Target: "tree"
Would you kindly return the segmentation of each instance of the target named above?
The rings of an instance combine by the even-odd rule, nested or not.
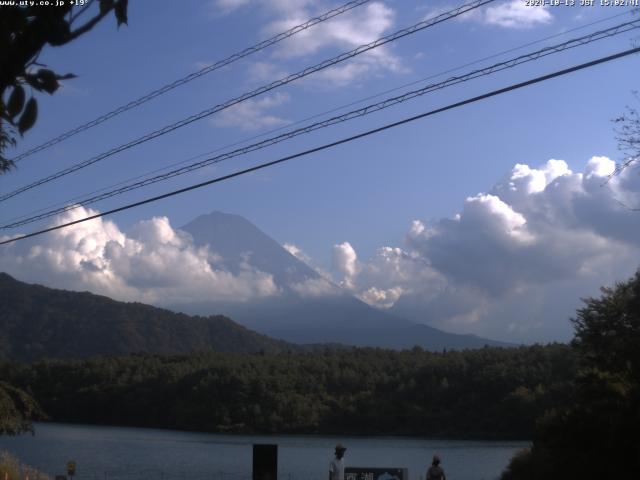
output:
[[[614,288],[603,288],[601,297],[585,299],[585,306],[577,311],[577,316],[572,321],[576,332],[571,346],[577,354],[579,369],[571,387],[573,393],[567,402],[558,406],[539,419],[531,452],[516,456],[501,480],[525,480],[531,478],[579,478],[583,479],[618,478],[640,478],[640,349],[640,270],[629,281],[617,284]]]
[[[616,133],[616,139],[618,142],[618,149],[624,154],[624,159],[622,163],[618,165],[615,174],[619,173],[623,170],[629,167],[640,159],[640,113],[637,107],[627,105],[625,113],[613,120],[618,126]],[[633,92],[636,102],[640,102],[640,98],[637,92]]]
[[[13,167],[13,162],[4,156],[7,147],[16,145],[16,132],[22,135],[35,124],[38,113],[38,103],[32,91],[45,92],[52,95],[59,87],[59,81],[74,78],[73,74],[60,75],[37,61],[43,48],[47,45],[57,47],[67,44],[88,32],[113,10],[118,26],[127,23],[127,14],[128,0],[97,0],[98,8],[91,18],[86,18],[96,0],[73,1],[67,0],[58,5],[17,6],[2,6],[0,18],[0,52],[4,52],[0,59],[0,174],[5,173]]]
[[[617,284],[614,288],[601,288],[602,297],[585,299],[585,307],[577,311],[577,317],[572,320],[575,330],[575,334],[572,345],[578,352],[583,367],[595,369],[619,376],[621,380],[640,387],[640,310],[640,270],[627,282]]]
[[[29,431],[32,431],[32,421],[36,419],[44,417],[40,407],[32,397],[22,390],[14,387],[6,382],[0,382],[0,434],[6,434],[13,435]]]

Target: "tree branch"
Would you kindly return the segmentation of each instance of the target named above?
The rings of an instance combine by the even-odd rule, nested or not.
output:
[[[72,40],[84,34],[91,30],[94,26],[114,9],[116,3],[114,3],[102,11],[97,15],[87,22],[81,27],[69,33],[65,43],[67,43]]]
[[[75,21],[83,14],[87,11],[94,2],[96,0],[88,0],[88,2],[74,15],[72,15],[69,21],[69,25],[70,25]]]

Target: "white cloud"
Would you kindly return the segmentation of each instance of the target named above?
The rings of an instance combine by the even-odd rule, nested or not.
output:
[[[513,29],[526,29],[551,23],[554,18],[550,11],[549,7],[545,5],[539,6],[528,6],[525,0],[508,0],[496,4],[471,10],[458,17],[459,21],[470,21],[492,26]],[[446,12],[456,7],[455,3],[435,8],[426,8],[427,13],[424,18],[430,18]]]
[[[553,17],[547,6],[528,6],[524,0],[513,0],[488,7],[484,11],[483,20],[486,24],[499,26],[506,28],[530,28],[542,24],[547,24],[551,22]]]
[[[417,283],[423,287],[428,284],[435,292],[442,284],[443,279],[421,258],[410,254],[400,248],[384,247],[378,249],[374,258],[364,262],[359,261],[355,250],[348,241],[333,247],[333,261],[334,269],[342,275],[340,286],[354,294],[363,301],[373,306],[381,308],[390,308],[404,294],[410,294]]]
[[[289,287],[301,296],[314,298],[331,296],[340,294],[341,292],[340,288],[324,277],[318,278],[309,278],[301,282],[290,284]]]
[[[294,244],[290,243],[284,243],[283,248],[292,255],[302,261],[306,263],[310,258],[303,252],[301,248],[300,248]]]
[[[356,252],[349,242],[344,242],[333,246],[333,265],[334,269],[341,273],[344,277],[340,284],[347,288],[351,288],[354,280],[358,273],[357,256]]]
[[[224,110],[212,119],[212,123],[216,126],[221,127],[235,127],[246,131],[277,127],[287,123],[286,119],[267,113],[271,109],[279,107],[286,103],[291,99],[287,93],[277,92],[274,94],[255,99],[249,99]]]
[[[392,309],[394,313],[460,333],[474,332],[481,335],[515,341],[567,339],[571,332],[568,319],[579,305],[581,296],[597,295],[599,286],[626,279],[640,264],[640,216],[621,206],[619,200],[624,199],[631,205],[640,205],[640,177],[634,171],[625,171],[604,185],[616,164],[606,157],[592,157],[581,174],[572,172],[564,161],[552,159],[538,169],[518,163],[506,178],[489,191],[467,198],[456,216],[429,223],[417,220],[413,222],[407,236],[407,249],[382,247],[373,258],[362,261],[348,241],[334,247],[334,265],[344,277],[342,285],[371,305]]]
[[[376,306],[380,308],[389,308],[393,306],[395,302],[399,299],[404,292],[401,287],[394,287],[386,290],[375,287],[370,287],[370,288],[360,293],[358,296],[361,300],[373,306]]]
[[[279,293],[271,275],[256,270],[245,264],[236,275],[216,267],[217,256],[207,248],[194,247],[189,234],[173,229],[166,217],[156,217],[139,223],[127,234],[123,233],[114,222],[97,219],[55,231],[43,236],[11,244],[0,250],[0,269],[23,281],[40,283],[51,287],[90,291],[126,301],[139,301],[163,306],[194,301],[238,301],[275,295]],[[79,207],[57,220],[58,224],[82,218],[95,212]]]
[[[258,83],[272,82],[287,76],[288,72],[277,65],[273,63],[265,61],[259,61],[248,64],[248,76],[254,81]]]
[[[272,55],[272,60],[258,62],[249,68],[249,72],[255,82],[274,78],[274,72],[291,71],[291,67],[284,69],[279,65],[285,63],[290,64],[293,60],[301,58],[307,65],[311,61],[309,57],[321,54],[323,59],[371,42],[381,37],[392,28],[395,20],[395,11],[381,2],[372,2],[362,7],[356,8],[298,33],[293,37],[278,44]],[[362,81],[368,77],[388,73],[404,73],[408,70],[399,57],[395,55],[390,47],[383,46],[360,55],[339,65],[324,70],[304,79],[304,83],[316,86],[343,86],[352,82]],[[262,6],[276,18],[265,26],[264,35],[269,36],[292,28],[329,9],[328,5],[307,1],[279,1],[261,1]]]
[[[357,8],[298,33],[292,38],[283,42],[278,49],[277,56],[282,58],[301,57],[316,53],[322,49],[331,48],[350,49],[374,41],[391,28],[394,22],[395,12],[381,2],[373,2],[363,7]],[[315,13],[319,13],[296,5],[292,8],[280,8],[277,14],[280,18],[268,24],[266,30],[268,34],[275,34],[303,23]]]

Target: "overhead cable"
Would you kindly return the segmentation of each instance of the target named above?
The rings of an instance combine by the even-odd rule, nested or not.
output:
[[[8,219],[4,223],[11,223],[28,218],[56,207],[80,203],[94,195],[126,184],[133,181],[143,179],[150,176],[210,155],[234,147],[256,140],[297,125],[328,115],[382,96],[391,93],[401,90],[450,73],[456,72],[464,68],[484,62],[524,48],[544,42],[598,24],[620,17],[635,14],[635,9],[600,18],[594,21],[514,47],[502,51],[440,72],[423,77],[368,96],[309,116],[234,142],[187,158],[141,174],[125,179],[113,184],[71,198],[37,210]]]
[[[141,105],[176,88],[186,84],[196,79],[235,62],[248,56],[263,50],[315,25],[323,22],[369,2],[371,0],[353,0],[309,20],[286,31],[277,34],[259,43],[234,54],[176,80],[92,120],[65,132],[11,159],[15,163],[46,149],[80,133],[103,123],[112,118]]]
[[[8,193],[0,195],[1,202],[27,191],[87,167],[116,154],[195,122],[247,100],[337,64],[373,49],[459,16],[496,0],[476,0],[408,27],[369,43],[305,69],[223,103],[202,111],[196,114],[164,127],[84,161],[62,170]]]
[[[73,204],[60,207],[10,223],[0,225],[0,229],[16,228],[40,220],[125,193],[140,188],[184,174],[274,145],[298,136],[341,123],[379,111],[416,98],[423,95],[481,77],[486,76],[557,53],[640,28],[640,19],[633,21],[627,22],[552,46],[548,47],[457,76],[451,77],[444,81],[428,85],[340,115],[304,126],[241,148],[197,162],[87,198]]]
[[[0,246],[36,236],[130,209],[184,193],[270,167],[360,139],[393,128],[450,110],[535,84],[618,59],[640,52],[640,47],[635,47],[624,51],[541,76],[496,90],[417,115],[326,144],[275,160],[257,165],[252,167],[183,188],[152,197],[80,219],[64,223],[34,232],[0,241]]]

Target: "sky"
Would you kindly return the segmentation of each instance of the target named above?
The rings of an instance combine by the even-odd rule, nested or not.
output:
[[[22,280],[158,304],[203,296],[244,301],[278,293],[267,273],[249,269],[236,275],[215,268],[215,253],[195,248],[178,228],[197,216],[216,210],[242,215],[332,280],[371,305],[447,330],[518,342],[565,341],[571,337],[570,319],[583,296],[598,295],[598,287],[629,278],[640,264],[640,214],[630,210],[640,205],[640,175],[632,168],[607,182],[617,162],[623,161],[612,121],[634,103],[639,56],[629,57],[449,111],[271,168],[9,247],[0,247],[0,268]],[[31,213],[212,151],[217,153],[290,129],[289,125],[312,117],[325,118],[397,94],[640,17],[627,6],[528,6],[521,0],[503,0],[427,29],[257,97],[2,203],[0,212],[2,222]],[[78,74],[53,95],[39,95],[39,122],[18,142],[17,154],[170,82],[339,5],[336,1],[280,0],[193,0],[185,2],[130,2],[129,25],[118,29],[110,16],[88,34],[62,48],[45,48],[39,60],[58,72]],[[193,82],[20,162],[16,170],[0,178],[0,191],[8,192],[200,111],[457,6],[453,3],[404,0],[372,1]],[[102,211],[330,142],[541,75],[630,48],[640,35],[637,30],[452,87],[370,115],[90,206],[95,211]],[[88,213],[82,208],[63,217],[2,232],[11,236]]]

